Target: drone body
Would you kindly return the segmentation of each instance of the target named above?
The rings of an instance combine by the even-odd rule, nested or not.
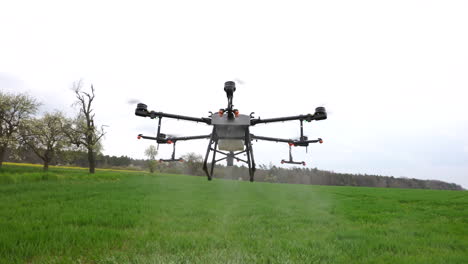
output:
[[[177,141],[184,141],[202,139],[209,139],[207,151],[204,159],[203,168],[209,180],[212,179],[215,163],[226,160],[228,166],[233,166],[233,161],[235,160],[246,163],[249,169],[250,182],[254,180],[255,168],[255,164],[253,152],[251,144],[253,140],[261,140],[286,143],[290,146],[299,146],[306,147],[311,143],[322,143],[322,139],[308,140],[307,136],[303,136],[303,121],[309,122],[313,120],[319,121],[327,118],[325,107],[317,107],[314,114],[310,114],[286,117],[267,119],[254,118],[252,112],[251,116],[240,114],[237,109],[233,109],[233,95],[236,90],[235,83],[231,81],[227,81],[224,88],[228,99],[228,108],[222,109],[206,118],[199,118],[184,116],[152,111],[148,111],[146,105],[141,103],[137,105],[135,112],[136,116],[149,117],[152,119],[159,118],[158,128],[156,137],[145,136],[141,134],[137,136],[140,138],[154,140],[159,144],[173,144],[173,151],[171,159],[160,160],[163,161],[181,161],[175,158],[175,145]],[[212,134],[207,135],[180,137],[172,137],[161,133],[161,118],[170,118],[203,123],[213,126]],[[293,120],[299,120],[301,137],[297,140],[267,137],[250,134],[250,127],[259,124],[264,124],[276,122],[292,121]],[[293,161],[290,148],[289,161],[282,160],[281,163],[297,164],[301,164],[305,165],[305,162],[299,162]],[[213,151],[210,171],[208,171],[208,161],[211,153]],[[247,156],[247,160],[242,159],[237,156],[244,154]],[[216,159],[217,154],[223,155],[221,159]]]

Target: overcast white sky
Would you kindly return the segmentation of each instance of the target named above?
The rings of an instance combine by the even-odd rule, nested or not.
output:
[[[312,113],[317,106],[327,106],[329,120],[305,124],[305,133],[311,138],[323,137],[324,144],[310,146],[307,155],[302,147],[294,150],[296,160],[305,160],[310,167],[341,172],[377,174],[454,182],[468,188],[468,1],[395,1],[88,1],[0,1],[0,90],[27,92],[43,101],[42,112],[60,108],[73,116],[72,104],[74,97],[70,88],[73,81],[83,78],[87,85],[93,83],[96,89],[96,121],[108,126],[104,153],[142,158],[144,149],[152,142],[135,140],[138,133],[154,134],[156,122],[134,116],[134,106],[127,103],[130,99],[142,100],[152,110],[202,117],[227,105],[223,85],[226,80],[240,79],[246,83],[239,85],[233,103],[243,113],[254,112],[263,118]],[[288,145],[264,142],[253,142],[257,163],[280,165],[279,160],[288,157]],[[251,130],[253,134],[291,138],[298,136],[299,130],[297,121],[270,125],[258,125]],[[212,130],[206,125],[164,120],[164,132],[185,135],[208,134]],[[202,154],[206,149],[207,139],[191,143],[178,143],[179,155],[192,151]],[[171,146],[160,146],[160,157],[169,157]]]

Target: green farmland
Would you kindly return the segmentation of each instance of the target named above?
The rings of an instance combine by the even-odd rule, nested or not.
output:
[[[82,170],[53,168],[45,175],[40,168],[5,165],[0,171],[0,263],[426,263],[468,263],[468,193],[464,191],[443,191],[275,184],[219,180],[208,181],[203,177],[125,172],[100,171],[91,176]]]

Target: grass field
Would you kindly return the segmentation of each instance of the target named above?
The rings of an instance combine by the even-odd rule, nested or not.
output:
[[[146,173],[100,171],[91,176],[81,170],[52,168],[48,174],[41,173],[41,168],[6,165],[0,172],[0,263],[445,263],[468,263],[468,192],[296,185],[259,183],[219,180],[208,182],[205,178],[179,175],[152,175]]]

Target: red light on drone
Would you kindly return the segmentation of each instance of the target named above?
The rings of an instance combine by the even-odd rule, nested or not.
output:
[[[170,140],[167,141],[168,144],[172,144],[174,142]]]
[[[141,136],[137,136],[137,139],[141,139]]]
[[[322,138],[321,140],[320,138],[319,143],[322,144],[323,142]]]
[[[236,111],[234,112],[236,119],[239,115],[239,111]]]

